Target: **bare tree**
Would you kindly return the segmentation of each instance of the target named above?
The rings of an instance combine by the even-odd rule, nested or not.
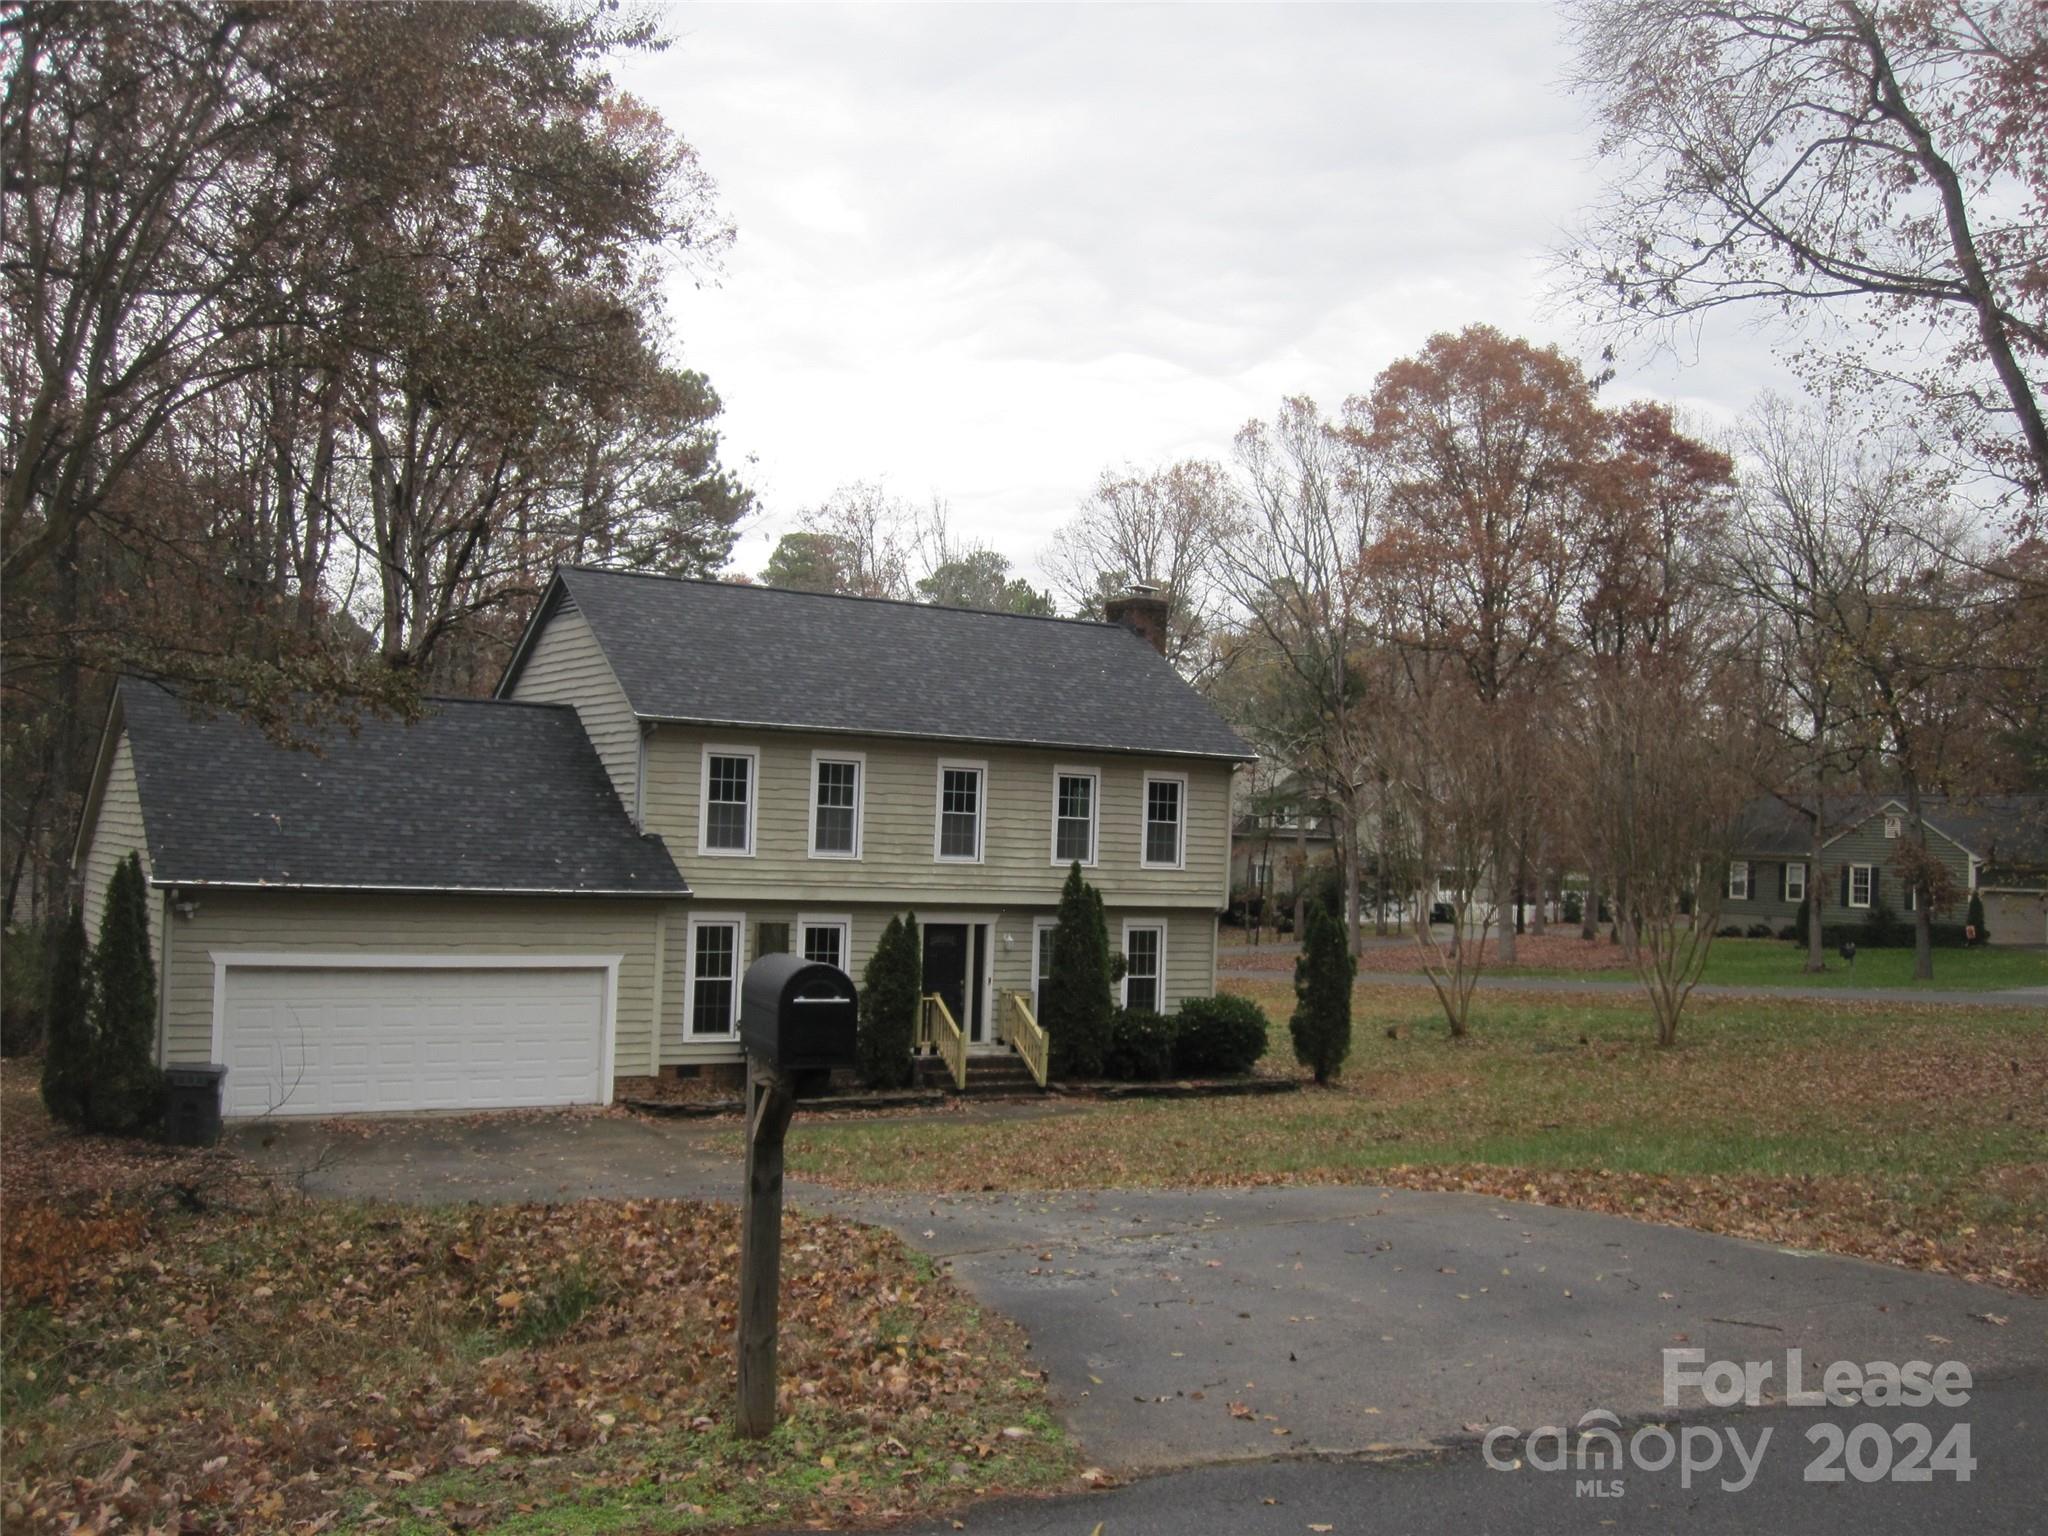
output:
[[[1167,655],[1184,674],[1198,678],[1213,668],[1212,634],[1225,605],[1225,593],[1215,571],[1233,498],[1228,476],[1218,464],[1190,459],[1157,470],[1108,469],[1040,560],[1061,596],[1078,614],[1099,615],[1104,601],[1134,582],[1156,587],[1169,602]]]
[[[1571,10],[1575,86],[1592,98],[1604,130],[1600,148],[1614,172],[1577,245],[1563,257],[1573,290],[1618,335],[1637,334],[1732,304],[1776,311],[1794,338],[1794,358],[1840,382],[1845,375],[1905,384],[1923,414],[1943,419],[1968,458],[2039,496],[2048,484],[2048,424],[2042,408],[2042,368],[2048,357],[2048,289],[2039,282],[2048,246],[2048,11],[2039,5],[1960,0],[1938,5],[1851,0],[1578,0]],[[1825,345],[1804,321],[1836,322]]]
[[[1360,823],[1373,769],[1355,653],[1370,638],[1368,548],[1376,533],[1380,486],[1372,461],[1323,419],[1311,398],[1287,398],[1271,424],[1254,421],[1239,431],[1236,446],[1243,500],[1228,530],[1218,577],[1291,675],[1302,715],[1313,728],[1302,737],[1306,776],[1323,785],[1338,811],[1336,833],[1345,866],[1347,923],[1354,952],[1360,941]]]

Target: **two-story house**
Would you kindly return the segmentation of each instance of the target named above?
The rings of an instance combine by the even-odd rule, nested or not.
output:
[[[278,746],[238,719],[197,716],[156,684],[124,680],[109,720],[78,846],[91,925],[116,859],[142,853],[161,974],[161,1059],[226,1064],[229,1113],[319,1114],[609,1101],[617,1079],[737,1060],[739,978],[759,955],[792,950],[860,974],[891,914],[916,912],[924,935],[926,989],[943,997],[975,1050],[1004,1051],[1001,992],[1036,994],[1061,883],[1076,861],[1103,894],[1127,1005],[1163,1009],[1214,990],[1216,915],[1228,898],[1231,774],[1251,754],[1158,653],[1156,604],[1141,595],[1110,605],[1113,623],[1046,619],[572,568],[554,577],[492,701],[435,701],[421,720],[323,732],[318,754]]]

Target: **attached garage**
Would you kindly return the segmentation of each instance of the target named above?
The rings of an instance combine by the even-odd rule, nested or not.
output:
[[[281,746],[234,717],[202,717],[161,686],[125,679],[118,689],[78,855],[91,885],[133,850],[152,889],[152,941],[158,957],[160,1063],[223,1065],[222,1112],[230,1118],[467,1111],[609,1103],[615,1077],[656,1071],[665,933],[689,890],[662,843],[635,828],[571,707],[482,701],[434,701],[417,722],[375,719],[320,733],[316,752]]]
[[[293,1116],[590,1104],[609,1100],[618,956],[598,963],[576,956],[362,958],[337,966],[334,956],[215,953],[216,1059],[229,1067],[223,1108],[228,1116]]]

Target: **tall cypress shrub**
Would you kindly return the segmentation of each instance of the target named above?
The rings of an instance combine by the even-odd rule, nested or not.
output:
[[[146,883],[137,853],[130,853],[110,879],[99,939],[93,954],[90,1075],[85,1087],[86,1121],[91,1129],[119,1134],[134,1134],[154,1129],[163,1114],[164,1079],[154,1059],[158,993],[149,940]]]
[[[1083,879],[1079,863],[1073,863],[1063,889],[1051,942],[1050,974],[1040,988],[1041,1023],[1049,1038],[1052,1074],[1061,1077],[1099,1077],[1108,1045],[1113,1008],[1107,928],[1099,894]]]
[[[902,1087],[910,1082],[914,1073],[913,1055],[921,987],[921,955],[914,915],[906,920],[892,916],[865,968],[860,1002],[857,1059],[860,1076],[869,1086],[881,1089]]]
[[[1307,908],[1303,949],[1295,969],[1296,1006],[1289,1025],[1298,1061],[1311,1069],[1317,1084],[1327,1084],[1340,1073],[1351,1043],[1351,994],[1356,962],[1350,953],[1344,925],[1317,904]]]
[[[74,906],[58,931],[52,955],[46,1018],[46,1043],[41,1084],[42,1099],[52,1118],[67,1124],[80,1125],[85,1118],[85,1090],[91,1063],[89,948],[81,911]]]
[[[1990,937],[1981,896],[1973,890],[1966,911],[1966,926],[1976,931],[1969,942],[1980,945],[1989,943]]]

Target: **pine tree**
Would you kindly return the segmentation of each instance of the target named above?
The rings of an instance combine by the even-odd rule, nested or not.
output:
[[[1351,1043],[1351,994],[1356,962],[1349,952],[1344,926],[1318,904],[1309,904],[1303,948],[1295,969],[1296,1006],[1289,1025],[1298,1061],[1311,1069],[1318,1084],[1327,1084],[1340,1073]]]
[[[164,1079],[153,1058],[157,1019],[157,992],[148,925],[146,883],[137,854],[131,853],[117,868],[110,881],[99,939],[93,954],[89,1073],[85,1089],[86,1121],[91,1129],[118,1134],[136,1134],[153,1129],[162,1116]]]
[[[1099,1077],[1108,1045],[1113,1008],[1107,927],[1100,896],[1083,878],[1079,863],[1073,863],[1063,889],[1052,942],[1051,972],[1040,988],[1041,1023],[1049,1038],[1052,1074],[1061,1077]]]
[[[89,1077],[91,1052],[89,949],[81,910],[74,906],[58,933],[51,962],[46,1020],[46,1041],[41,1088],[43,1101],[52,1118],[71,1125],[82,1124],[85,1114],[84,1088]]]
[[[921,952],[915,915],[905,919],[892,916],[863,973],[857,1051],[859,1074],[869,1086],[883,1090],[908,1085],[914,1073],[913,1055],[921,989]]]

